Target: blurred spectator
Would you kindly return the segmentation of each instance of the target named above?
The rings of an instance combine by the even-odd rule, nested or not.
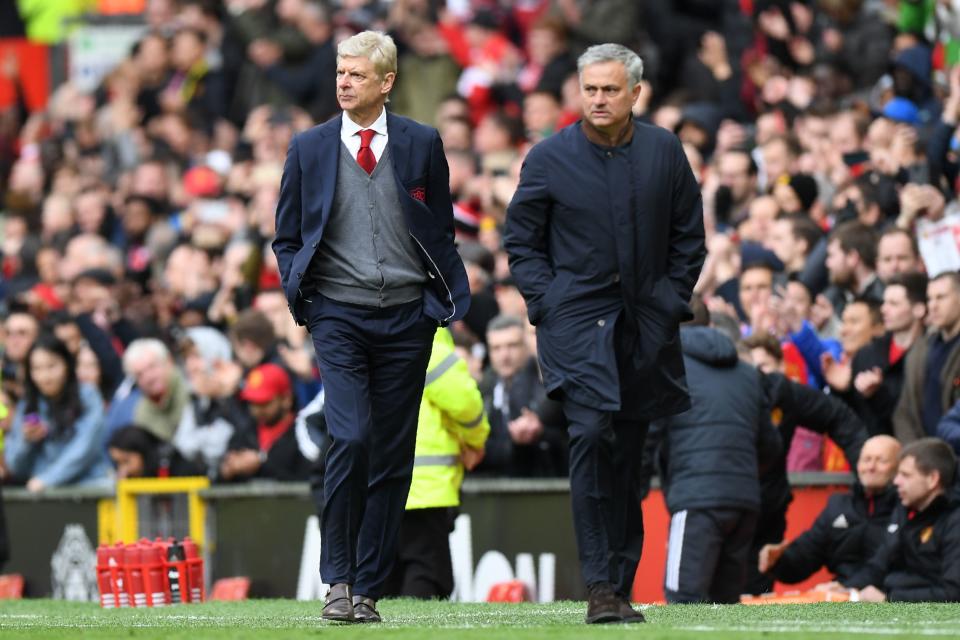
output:
[[[884,332],[857,351],[850,365],[850,384],[842,395],[865,423],[871,435],[885,434],[893,435],[892,417],[903,385],[905,357],[917,341],[922,338],[926,313],[926,299],[927,277],[920,273],[901,273],[888,280],[883,294],[884,300],[881,310]]]
[[[3,324],[3,343],[4,347],[2,356],[4,381],[7,389],[14,391],[13,396],[17,399],[22,392],[24,383],[26,378],[25,373],[27,355],[39,335],[40,325],[34,316],[22,310],[12,310],[7,316]]]
[[[129,424],[136,424],[152,433],[165,443],[172,440],[190,399],[189,385],[175,365],[171,353],[161,341],[153,338],[142,338],[131,343],[124,352],[123,361],[126,378],[112,399],[106,418],[106,438],[110,437],[113,432]]]
[[[172,440],[176,453],[202,473],[215,478],[230,441],[236,431],[253,428],[252,418],[235,396],[241,382],[242,370],[231,358],[230,344],[225,336],[211,327],[193,327],[186,329],[180,346],[184,372],[190,389],[190,401],[184,409]]]
[[[908,443],[936,432],[937,425],[941,418],[958,400],[958,388],[954,383],[960,376],[960,340],[960,275],[954,272],[945,272],[931,279],[927,288],[927,322],[932,331],[917,342],[905,358],[903,388],[893,416],[894,435],[903,443]]]
[[[246,429],[237,428],[230,440],[229,446],[220,464],[220,478],[231,481],[253,478],[287,481],[307,481],[310,471],[310,465],[298,448],[294,426],[295,417],[292,385],[287,372],[278,365],[269,363],[254,367],[247,376],[239,396],[246,404],[256,422],[255,427]]]
[[[70,484],[99,484],[107,481],[107,467],[102,448],[103,424],[103,401],[95,387],[78,383],[75,371],[75,359],[65,345],[53,335],[41,334],[30,349],[25,360],[25,394],[17,406],[10,433],[5,440],[5,460],[10,473],[31,492],[38,492],[47,488]]]
[[[878,304],[882,301],[883,284],[877,277],[875,270],[877,239],[876,234],[868,227],[859,222],[851,221],[840,226],[833,230],[828,239],[826,263],[829,274],[831,285],[824,293],[836,315],[842,317],[845,306],[856,297],[867,298]]]
[[[527,345],[525,323],[519,317],[499,316],[489,323],[486,334],[490,365],[483,378],[481,386],[491,429],[485,447],[486,455],[475,471],[489,475],[531,477],[564,476],[567,468],[566,434],[562,431],[563,419],[558,404],[547,398],[540,377],[537,361],[531,354]]]
[[[140,478],[157,478],[205,475],[205,469],[185,461],[171,444],[160,439],[149,431],[133,424],[119,429],[112,434],[107,444],[108,454],[116,470],[117,479]]]
[[[891,227],[884,231],[880,236],[877,247],[876,273],[881,282],[888,283],[894,276],[899,274],[920,271],[922,266],[916,241],[910,233],[902,229]]]

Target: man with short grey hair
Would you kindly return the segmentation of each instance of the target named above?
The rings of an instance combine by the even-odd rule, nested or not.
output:
[[[537,326],[537,345],[544,385],[550,396],[561,400],[569,424],[571,493],[581,568],[588,591],[587,623],[642,622],[644,617],[628,603],[643,544],[643,530],[635,468],[640,458],[649,421],[690,408],[677,324],[691,316],[688,302],[706,254],[700,192],[679,140],[668,131],[633,121],[631,107],[640,94],[643,63],[633,51],[613,43],[589,47],[578,62],[583,120],[538,143],[527,155],[518,187],[508,210],[504,242],[514,279],[526,301],[530,322]]]
[[[470,301],[466,273],[454,246],[454,228],[447,167],[439,134],[433,129],[387,112],[384,107],[396,76],[397,52],[393,40],[382,32],[366,31],[342,41],[337,50],[336,95],[344,115],[293,137],[287,154],[277,210],[275,251],[287,300],[295,320],[310,329],[325,390],[325,411],[330,438],[321,503],[321,577],[331,588],[321,617],[340,622],[380,622],[376,604],[395,558],[398,532],[411,480],[418,413],[435,330],[464,316]]]

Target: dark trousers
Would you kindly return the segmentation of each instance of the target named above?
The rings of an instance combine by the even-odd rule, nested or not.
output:
[[[767,544],[778,544],[784,540],[786,527],[786,507],[769,513],[761,513],[754,535],[750,551],[750,561],[748,565],[748,571],[747,582],[744,589],[744,593],[757,595],[774,591],[774,577],[759,572],[758,558],[760,549]]]
[[[453,527],[454,508],[425,508],[405,511],[399,537],[399,547],[395,564],[383,591],[383,597],[409,597],[423,599],[448,599],[453,591],[454,583],[449,537]]]
[[[342,304],[314,293],[310,307],[310,327],[325,391],[325,414],[330,440],[325,466],[321,512],[321,578],[328,584],[349,583],[356,594],[378,599],[394,558],[397,538],[412,475],[417,419],[436,323],[423,315],[421,301],[382,309]]]
[[[728,604],[737,603],[746,583],[749,554],[757,521],[757,512],[738,509],[690,509],[674,513],[671,519],[665,580],[665,592],[668,603],[698,603],[707,602]]]
[[[563,409],[569,423],[570,447],[570,480],[574,524],[582,573],[586,586],[609,581],[622,596],[629,597],[642,551],[644,531],[635,471],[640,463],[647,427],[647,422],[621,418],[613,412],[595,409],[564,398]]]

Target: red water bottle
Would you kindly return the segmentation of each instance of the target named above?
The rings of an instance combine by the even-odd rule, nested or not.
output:
[[[187,578],[189,602],[194,603],[202,602],[204,597],[204,571],[203,560],[200,556],[197,544],[187,535],[183,540],[183,544],[187,566]]]
[[[97,549],[97,566],[96,568],[98,588],[100,593],[100,603],[102,608],[117,608],[118,604],[115,590],[115,581],[112,579],[110,561],[110,550],[109,546],[105,544],[100,544]]]
[[[162,552],[162,547],[149,541],[141,544],[142,550],[145,591],[148,598],[149,606],[158,607],[166,606],[168,600]]]
[[[148,606],[143,577],[142,550],[138,544],[130,544],[125,546],[124,555],[124,560],[129,593],[134,607],[140,608]]]
[[[117,594],[118,604],[120,608],[129,608],[131,605],[130,597],[127,589],[128,585],[126,580],[125,559],[125,545],[121,542],[119,542],[108,549],[108,560],[115,593]]]

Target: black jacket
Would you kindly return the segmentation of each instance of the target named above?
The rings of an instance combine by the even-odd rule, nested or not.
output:
[[[819,433],[826,434],[843,449],[845,456],[851,465],[855,465],[861,447],[868,437],[864,425],[846,404],[811,387],[790,380],[780,373],[762,374],[762,381],[768,404],[773,409],[781,440],[784,444],[777,457],[769,461],[761,475],[763,514],[781,512],[785,518],[786,508],[793,497],[786,470],[786,456],[795,431],[798,425]]]
[[[283,481],[306,481],[310,478],[311,465],[301,452],[296,439],[295,424],[291,424],[288,430],[276,440],[266,453],[265,459],[256,473],[250,478],[235,478],[239,481],[255,478]],[[228,450],[251,450],[260,451],[256,425],[251,428],[238,428],[231,439]]]
[[[868,497],[860,484],[856,482],[851,493],[830,495],[828,503],[810,528],[789,544],[771,572],[776,579],[786,583],[802,582],[824,566],[842,582],[852,576],[863,567],[883,541],[892,514],[899,501],[896,490],[891,486],[876,496]]]
[[[884,591],[889,601],[938,602],[960,602],[960,510],[958,504],[941,495],[922,512],[910,512],[901,505],[896,509],[882,544],[863,568],[843,583],[846,587],[861,588],[872,585]]]
[[[761,505],[758,465],[758,457],[769,459],[779,454],[780,441],[770,422],[770,411],[766,404],[758,370],[740,361],[732,341],[717,330],[705,327],[682,327],[680,334],[692,405],[689,411],[652,423],[646,447],[655,447],[661,439],[660,458],[661,478],[668,510],[672,513],[687,509],[731,508],[759,511]]]
[[[851,363],[852,379],[862,372],[878,367],[883,375],[883,381],[872,397],[866,398],[853,388],[841,396],[864,422],[869,435],[893,434],[892,416],[903,385],[906,353],[894,363],[890,363],[889,356],[892,336],[889,332],[874,339],[856,353]]]
[[[602,411],[621,411],[625,398],[635,401],[631,411],[637,419],[650,420],[687,410],[689,403],[677,330],[678,323],[693,317],[687,304],[705,258],[701,194],[677,137],[667,130],[635,122],[631,143],[613,149],[591,144],[577,122],[532,147],[521,169],[519,185],[509,206],[503,239],[513,277],[526,302],[529,320],[537,326],[538,355],[546,391]],[[633,359],[639,386],[621,389],[617,355]],[[628,334],[639,336],[632,346],[618,354],[614,333],[620,316]]]
[[[531,357],[527,365],[515,374],[508,388],[497,389],[502,379],[490,369],[486,372],[480,386],[491,430],[485,445],[485,458],[473,473],[512,477],[557,477],[567,475],[568,455],[566,424],[559,402],[549,399],[540,380],[536,359]],[[543,433],[538,442],[527,445],[515,444],[509,432],[508,422],[520,416],[524,407],[536,413],[544,427]]]

